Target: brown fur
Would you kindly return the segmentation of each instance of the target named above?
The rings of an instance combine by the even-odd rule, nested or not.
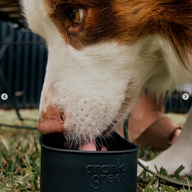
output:
[[[114,40],[120,43],[127,44],[133,44],[142,38],[148,35],[152,35],[156,34],[161,36],[169,41],[183,64],[187,67],[187,64],[190,64],[189,51],[192,47],[192,0],[69,0],[44,0],[48,9],[48,14],[59,30],[62,36],[67,43],[79,50],[86,46],[100,42]],[[71,24],[66,15],[68,9],[84,8],[84,20],[80,25],[69,31]]]

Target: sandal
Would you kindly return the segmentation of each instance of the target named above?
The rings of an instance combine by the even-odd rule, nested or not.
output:
[[[171,119],[167,117],[162,117],[156,121],[150,126],[135,140],[136,144],[141,148],[139,149],[143,149],[150,146],[150,149],[153,150],[158,151],[167,149],[169,147],[175,143],[179,136],[181,132],[181,127]]]

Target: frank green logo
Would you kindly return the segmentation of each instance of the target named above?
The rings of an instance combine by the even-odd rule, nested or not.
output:
[[[86,180],[90,180],[91,182],[91,187],[95,190],[99,189],[102,184],[105,183],[123,182],[128,180],[127,170],[126,169],[126,165],[121,163],[119,158],[118,160],[117,158],[117,162],[116,164],[106,165],[88,165],[86,168]]]

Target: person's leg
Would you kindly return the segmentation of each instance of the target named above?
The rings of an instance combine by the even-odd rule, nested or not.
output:
[[[133,142],[137,140],[148,127],[154,123],[154,122],[163,117],[163,107],[160,109],[159,110],[155,109],[153,102],[150,99],[147,94],[140,94],[139,96],[136,104],[130,115],[129,122],[128,126],[129,130],[128,134],[130,142]]]
[[[174,143],[175,143],[179,136],[181,132],[180,126],[177,124],[172,120],[166,117],[164,117],[164,104],[161,105],[157,107],[155,106],[153,101],[151,100],[147,94],[140,94],[138,98],[137,102],[129,117],[128,132],[129,141],[131,142],[135,142],[136,140],[137,145],[142,149],[148,146],[151,146],[151,149],[156,150],[163,150],[167,148]],[[121,134],[122,136],[122,132],[121,130]]]

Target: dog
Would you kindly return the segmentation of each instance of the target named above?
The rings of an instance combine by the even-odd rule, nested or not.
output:
[[[102,137],[109,134],[121,126],[135,105],[138,95],[145,90],[158,101],[168,91],[172,91],[175,87],[192,81],[192,0],[22,0],[23,12],[32,31],[43,37],[47,45],[48,51],[48,60],[45,79],[41,96],[40,107],[40,116],[38,128],[41,133],[47,135],[64,136],[67,142],[82,146],[91,144],[98,136]],[[190,110],[188,118],[180,137],[175,144],[165,151],[152,161],[143,163],[153,170],[155,164],[157,168],[164,167],[169,173],[173,173],[182,164],[185,168],[180,174],[192,174],[192,155],[190,155],[192,139],[192,110]]]

